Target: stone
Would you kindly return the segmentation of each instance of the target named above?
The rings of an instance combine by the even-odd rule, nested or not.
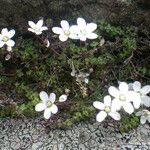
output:
[[[59,150],[66,150],[64,149],[65,147],[64,143],[60,143],[58,147]]]
[[[25,119],[20,125],[18,120],[13,121],[13,122],[6,119],[2,120],[0,118],[0,133],[2,133],[4,133],[0,135],[0,150],[8,150],[10,149],[15,150],[19,149],[46,150],[86,150],[90,149],[94,150],[101,149],[113,150],[128,149],[141,149],[146,150],[150,148],[150,140],[148,136],[148,135],[150,128],[149,126],[140,126],[136,129],[127,133],[123,133],[123,134],[115,132],[114,133],[114,129],[110,128],[106,128],[102,126],[97,127],[97,123],[92,123],[95,130],[92,129],[91,123],[85,122],[86,123],[81,122],[76,125],[71,129],[67,130],[52,130],[48,133],[44,132],[44,126],[40,126],[40,119],[38,122],[38,118],[35,120],[30,120],[30,130],[28,130],[28,125],[27,126],[28,119]],[[7,126],[11,126],[11,133],[7,134],[10,130],[9,128],[5,128],[5,131],[3,132],[3,126]],[[38,128],[35,128],[35,125],[38,126]],[[90,131],[88,127],[88,126],[90,126]],[[22,134],[28,132],[28,134]],[[60,138],[60,135],[64,135],[62,136]],[[34,132],[31,131],[34,130]],[[80,135],[77,134],[80,133]]]
[[[79,146],[79,150],[86,150],[86,149],[85,145],[80,143]]]
[[[58,24],[62,19],[66,19],[69,20],[70,18],[75,21],[79,14],[82,14],[83,17],[88,20],[99,19],[103,19],[108,21],[131,25],[129,24],[134,23],[135,23],[140,25],[142,20],[142,23],[147,25],[150,21],[149,16],[150,12],[146,10],[142,7],[143,8],[139,8],[142,6],[137,4],[139,4],[139,3],[143,5],[149,6],[149,2],[145,0],[138,0],[138,2],[136,2],[129,0],[81,0],[83,1],[77,0],[69,0],[66,2],[63,0],[29,0],[1,0],[0,5],[0,28],[8,27],[11,28],[15,28],[19,31],[17,32],[26,33],[27,31],[28,25],[28,21],[30,20],[37,21],[41,18],[42,18],[46,21],[46,25],[50,27],[55,24]],[[143,11],[139,11],[137,10],[142,9],[143,9]]]
[[[33,143],[32,146],[32,150],[35,150],[40,148],[41,146],[42,148],[43,143],[41,142],[36,142],[38,143]]]

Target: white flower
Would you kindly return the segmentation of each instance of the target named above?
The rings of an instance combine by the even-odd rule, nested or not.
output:
[[[89,83],[89,79],[87,78],[85,78],[84,81],[87,85]]]
[[[146,94],[150,93],[150,85],[148,85],[141,87],[141,83],[137,81],[135,81],[132,85],[133,90],[138,93],[141,99],[141,104],[142,104],[147,107],[150,107],[150,97]]]
[[[51,117],[52,113],[55,114],[58,112],[58,107],[54,104],[56,97],[55,93],[51,93],[49,97],[48,95],[45,91],[41,91],[39,95],[41,100],[42,100],[42,102],[37,104],[35,107],[35,110],[39,112],[44,110],[44,118],[49,119]]]
[[[112,106],[111,97],[108,95],[104,97],[104,103],[97,101],[93,102],[93,106],[98,109],[101,110],[98,114],[97,113],[96,119],[98,122],[102,122],[107,116],[108,115],[112,117],[112,118],[116,120],[120,120],[121,118],[120,114],[118,112],[114,111],[112,111],[111,106]]]
[[[7,45],[8,47],[12,47],[16,44],[15,43],[11,38],[15,35],[15,30],[13,29],[9,31],[7,30],[9,29],[6,28],[2,29],[0,36],[0,48],[4,46],[5,45]]]
[[[145,124],[148,119],[149,124],[150,122],[150,112],[149,111],[145,109],[145,110],[140,111],[136,113],[136,116],[142,116],[140,118],[140,122],[141,124]]]
[[[45,26],[43,26],[43,19],[39,20],[36,24],[32,21],[28,21],[29,26],[31,27],[27,29],[29,30],[27,31],[30,31],[38,35],[42,34],[42,31],[48,30],[49,29]]]
[[[55,34],[59,34],[59,40],[63,42],[67,40],[68,38],[73,39],[78,39],[77,33],[78,31],[78,27],[76,26],[72,26],[70,27],[68,22],[66,20],[62,20],[60,24],[61,24],[61,28],[59,27],[53,27],[52,30]]]
[[[67,99],[67,95],[63,94],[65,95],[61,95],[59,98],[59,102],[65,102]]]
[[[128,84],[124,82],[120,82],[119,85],[119,89],[117,89],[117,88],[113,86],[109,87],[109,89],[108,90],[110,95],[114,97],[114,100],[112,102],[112,109],[115,110],[120,110],[121,108],[122,106],[126,112],[130,114],[132,114],[134,111],[134,109],[131,103],[132,101],[133,103],[135,108],[138,109],[140,106],[141,101],[139,96],[136,92],[129,90],[128,85]]]
[[[8,53],[5,58],[6,62],[7,61],[11,59],[11,53]]]
[[[47,37],[44,41],[45,46],[48,48],[50,45],[50,43]]]
[[[78,34],[80,40],[82,41],[86,41],[86,39],[95,39],[99,36],[95,33],[93,33],[97,28],[97,24],[93,23],[86,23],[86,21],[82,18],[77,18],[77,25],[79,29]]]
[[[8,45],[6,50],[10,52],[11,50],[12,52],[12,47],[9,46]]]
[[[88,78],[90,74],[88,73],[79,72],[79,73],[75,75],[76,77],[76,81],[79,82],[83,82],[87,84],[89,83],[89,79]]]

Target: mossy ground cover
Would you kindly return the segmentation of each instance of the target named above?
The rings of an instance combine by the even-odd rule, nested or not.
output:
[[[53,116],[50,121],[46,121],[48,126],[62,128],[70,127],[75,122],[95,118],[95,110],[92,105],[94,100],[98,100],[102,101],[103,97],[107,93],[107,88],[111,85],[117,84],[118,81],[125,81],[130,82],[138,80],[146,84],[150,84],[150,67],[149,34],[147,30],[138,28],[134,26],[129,26],[127,27],[110,24],[104,21],[97,20],[98,24],[97,34],[101,36],[93,41],[82,42],[69,40],[63,43],[58,40],[57,36],[55,36],[50,32],[44,35],[39,38],[32,34],[28,33],[21,35],[17,35],[15,40],[17,44],[10,55],[12,57],[6,62],[6,56],[8,53],[3,49],[0,50],[0,117],[36,117],[40,115],[36,113],[34,106],[40,101],[39,96],[39,92],[43,90],[49,92],[55,92],[57,96],[67,92],[69,93],[68,100],[64,103],[58,104],[59,108],[59,113]],[[127,131],[137,126],[139,122],[138,118],[134,114],[130,116],[126,114],[124,114],[121,120],[117,125],[121,131]],[[88,85],[83,82],[77,82],[75,77],[71,76],[71,73],[74,68],[79,72],[90,73]],[[43,36],[49,36],[50,47],[46,48],[42,42]],[[106,43],[102,44],[104,38]]]

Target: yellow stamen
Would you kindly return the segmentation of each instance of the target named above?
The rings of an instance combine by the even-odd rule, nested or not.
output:
[[[136,92],[141,96],[142,96],[142,93],[139,91]]]
[[[143,110],[143,116],[147,117],[149,115],[147,110]]]
[[[109,106],[105,106],[104,111],[108,113],[111,111]]]
[[[70,31],[66,30],[65,32],[64,30],[64,34],[67,36],[70,35]]]
[[[38,32],[40,32],[40,28],[39,27],[35,27],[35,31]]]
[[[84,35],[88,34],[87,33],[87,31],[85,30],[81,30],[81,33]]]
[[[51,107],[52,106],[52,102],[49,100],[47,103],[47,107]]]
[[[7,42],[9,39],[9,37],[5,36],[5,38],[4,36],[2,40],[5,42]]]
[[[125,101],[126,98],[125,95],[121,94],[119,96],[120,101]]]

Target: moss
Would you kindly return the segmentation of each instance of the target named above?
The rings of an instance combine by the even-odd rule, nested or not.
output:
[[[94,112],[95,108],[94,110],[93,106],[81,106],[77,108],[76,112],[74,112],[72,116],[73,116],[73,120],[76,121],[84,120],[92,117],[95,111]]]
[[[122,118],[120,124],[119,130],[122,132],[127,132],[135,128],[139,125],[139,121],[138,117],[135,116],[135,114],[129,115],[131,116],[127,115],[123,114],[125,115],[122,115]]]
[[[66,119],[64,121],[64,118],[59,118],[57,121],[57,127],[60,128],[64,128],[62,129],[69,128],[71,125],[72,127],[72,124],[76,122],[88,120],[88,119],[93,118],[93,116],[95,112],[95,110],[93,106],[87,106],[89,105],[85,106],[81,105],[80,106],[76,106],[74,110],[73,108],[73,111],[69,113],[71,114],[67,115]]]
[[[0,64],[0,70],[4,75],[0,77],[0,84],[6,85],[7,90],[13,89],[19,97],[16,96],[15,100],[17,109],[13,109],[9,112],[5,107],[0,110],[1,117],[10,116],[16,116],[21,114],[30,117],[34,117],[38,115],[34,109],[35,105],[40,102],[39,96],[39,92],[43,90],[47,91],[49,93],[54,91],[57,95],[57,100],[60,95],[65,94],[65,89],[69,89],[70,91],[67,102],[59,106],[61,113],[58,113],[58,117],[56,120],[56,126],[60,128],[69,127],[75,122],[83,120],[87,120],[94,116],[95,116],[95,110],[92,105],[93,101],[97,100],[102,101],[104,95],[106,95],[108,86],[116,83],[116,80],[123,81],[129,81],[139,79],[145,83],[146,81],[144,77],[149,77],[150,75],[149,69],[146,60],[144,63],[140,63],[142,58],[137,54],[144,53],[144,60],[147,55],[147,50],[143,51],[137,51],[141,49],[138,39],[140,38],[133,27],[116,26],[106,22],[99,22],[97,33],[105,38],[105,44],[101,46],[101,37],[92,42],[92,41],[83,42],[73,41],[75,42],[69,41],[64,43],[60,43],[56,40],[52,41],[50,49],[44,47],[42,42],[38,39],[36,39],[29,35],[20,41],[21,38],[16,40],[18,44],[14,50],[13,60],[12,58],[8,63],[3,58]],[[134,115],[128,116],[124,115],[121,123],[120,130],[123,131],[134,128],[138,123]],[[76,78],[71,76],[73,65],[77,72],[81,72],[90,73],[88,84],[80,83],[76,82]],[[0,57],[4,58],[4,54],[2,52]],[[93,72],[89,72],[92,68]]]
[[[101,30],[105,30],[108,34],[109,33],[110,36],[121,36],[125,34],[125,32],[121,27],[117,26],[118,27],[113,26],[110,24],[104,21],[101,21],[99,25],[99,26]]]
[[[131,56],[134,50],[136,50],[137,45],[136,44],[136,40],[133,38],[129,37],[125,37],[124,39],[123,37],[122,44],[123,48],[121,54],[120,52],[120,56],[123,58],[126,58]]]
[[[6,105],[0,108],[0,117],[5,118],[5,117],[9,117],[13,118],[19,116],[18,109],[17,111],[17,107],[14,103],[14,105]]]

